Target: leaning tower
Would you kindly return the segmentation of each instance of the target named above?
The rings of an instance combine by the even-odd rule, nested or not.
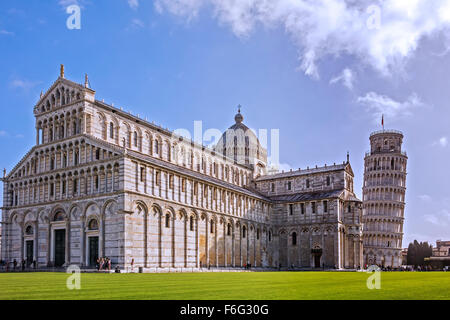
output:
[[[402,246],[404,215],[405,204],[407,155],[402,150],[403,135],[400,131],[388,130],[373,132],[370,137],[371,150],[366,153],[363,192],[363,219],[364,263],[369,266],[375,264],[379,266],[396,268],[401,266],[402,260],[401,250]]]

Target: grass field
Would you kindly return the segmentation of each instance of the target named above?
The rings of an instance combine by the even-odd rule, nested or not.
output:
[[[81,274],[81,290],[67,290],[66,281],[69,275],[64,273],[18,273],[0,274],[0,299],[32,299],[55,300],[78,299],[125,299],[174,300],[294,300],[322,299],[326,300],[347,299],[450,299],[450,272],[387,272],[381,274],[381,290],[367,290],[366,281],[370,274],[351,272],[273,272],[233,273],[156,274]]]

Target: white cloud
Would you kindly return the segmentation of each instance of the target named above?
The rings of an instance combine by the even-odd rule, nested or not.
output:
[[[135,10],[139,7],[139,0],[128,0],[128,4],[130,7],[131,8]]]
[[[88,0],[59,0],[58,3],[65,11],[66,9],[66,8],[72,5],[76,5],[80,7],[80,8],[84,8],[84,5],[89,4]]]
[[[8,132],[4,130],[0,130],[0,137],[6,137],[10,138],[10,137],[19,139],[24,138],[24,135],[22,134],[17,134],[13,135]]]
[[[350,90],[354,89],[353,88],[354,79],[354,75],[352,70],[348,68],[345,68],[340,74],[330,80],[330,84],[335,84],[341,82],[342,82],[342,84]]]
[[[139,19],[133,19],[132,21],[132,25],[138,27],[143,28],[145,26],[144,22]]]
[[[59,0],[58,3],[60,6],[64,7],[64,8],[69,6],[72,5],[79,5],[79,1],[77,0]]]
[[[0,31],[0,35],[9,35],[11,36],[15,34],[12,32],[10,32],[6,30],[1,29]]]
[[[37,85],[41,83],[39,82],[34,82],[27,80],[17,79],[10,81],[10,86],[13,88],[26,90],[31,89]]]
[[[393,119],[404,116],[408,116],[412,115],[413,110],[424,105],[418,96],[414,93],[406,100],[402,102],[397,101],[385,95],[381,95],[377,93],[373,92],[368,92],[364,97],[358,97],[357,102],[360,104],[365,106],[368,112],[372,113],[376,122],[381,120],[382,114],[385,118]]]
[[[145,27],[145,23],[141,20],[136,18],[134,19],[132,19],[130,25],[124,29],[128,31],[133,30],[143,28]]]
[[[213,15],[222,25],[228,25],[238,37],[247,37],[259,25],[267,27],[282,27],[290,36],[299,49],[301,68],[307,75],[318,77],[318,62],[328,56],[335,56],[346,54],[357,57],[383,74],[388,75],[401,68],[418,47],[421,39],[448,30],[450,26],[450,5],[449,0],[389,0],[382,1],[362,0],[235,0],[155,0],[155,9],[161,13],[166,12],[185,17],[189,20],[196,17],[203,8],[212,8]],[[374,21],[375,13],[367,9],[377,3],[381,19],[379,28],[373,28],[370,23]]]
[[[440,146],[444,148],[445,147],[448,145],[448,139],[445,135],[438,140],[436,141],[431,145],[436,146]]]
[[[430,223],[436,225],[445,227],[449,225],[450,219],[450,211],[444,209],[435,214],[428,214],[424,215],[425,220]]]
[[[419,199],[426,202],[430,202],[432,200],[431,196],[430,196],[426,194],[422,194],[424,195],[419,195]]]
[[[426,214],[425,216],[424,214],[425,221],[429,222],[430,223],[435,225],[439,225],[439,220],[437,216],[435,215],[430,214]]]

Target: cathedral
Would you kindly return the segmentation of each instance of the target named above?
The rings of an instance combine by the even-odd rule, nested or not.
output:
[[[213,148],[204,147],[152,123],[96,99],[96,92],[90,88],[87,76],[84,84],[78,84],[65,78],[63,65],[60,76],[34,106],[36,143],[12,170],[3,177],[2,237],[1,260],[36,263],[38,268],[66,267],[70,265],[93,269],[99,257],[110,257],[113,266],[125,270],[136,267],[145,272],[179,272],[213,268],[231,269],[244,267],[276,269],[355,269],[363,267],[363,204],[355,195],[353,188],[354,175],[348,158],[341,163],[272,174],[268,169],[267,152],[253,132],[244,123],[244,117],[239,110],[232,125]]]

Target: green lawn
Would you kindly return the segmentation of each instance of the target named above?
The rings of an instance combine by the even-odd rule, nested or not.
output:
[[[239,300],[269,300],[273,299],[290,300],[313,299],[450,299],[450,272],[387,272],[381,274],[381,290],[369,290],[366,286],[366,281],[369,275],[365,273],[347,272],[269,272],[239,273],[225,273],[161,274],[81,274],[81,290],[67,290],[66,281],[69,275],[64,273],[0,273],[0,299],[52,299],[140,299],[163,300],[220,300],[224,299]]]

